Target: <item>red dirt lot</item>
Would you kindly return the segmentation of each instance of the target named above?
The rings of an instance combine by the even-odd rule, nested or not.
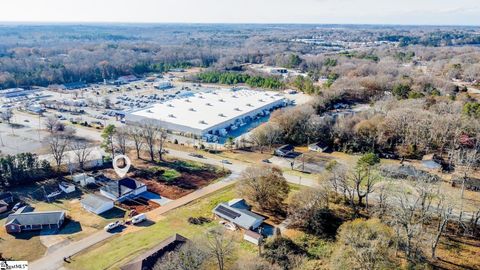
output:
[[[149,191],[159,194],[164,197],[174,200],[182,197],[196,190],[208,185],[213,181],[218,178],[222,176],[216,173],[209,171],[199,171],[201,172],[189,173],[183,172],[181,176],[172,181],[167,182],[158,180],[153,178],[149,179],[143,178],[136,178],[146,184]]]
[[[124,209],[130,210],[134,210],[138,213],[144,213],[152,210],[156,208],[160,207],[160,205],[156,203],[149,200],[144,200],[140,199],[123,201],[122,203],[119,203],[119,206]]]

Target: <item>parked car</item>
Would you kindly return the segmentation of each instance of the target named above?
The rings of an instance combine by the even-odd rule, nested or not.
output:
[[[262,162],[266,163],[270,163],[272,162],[268,159],[264,159],[263,161],[262,159]]]
[[[137,224],[142,222],[146,220],[147,219],[145,214],[141,213],[143,214],[139,214],[135,216],[131,219],[131,223],[133,224]]]
[[[226,164],[233,164],[228,160],[221,160],[221,163]]]
[[[110,231],[122,225],[123,224],[119,221],[115,221],[115,222],[110,223],[105,226],[104,228],[106,231]]]
[[[218,222],[222,225],[228,230],[235,231],[237,230],[237,227],[233,224],[229,222],[222,220],[223,221]]]

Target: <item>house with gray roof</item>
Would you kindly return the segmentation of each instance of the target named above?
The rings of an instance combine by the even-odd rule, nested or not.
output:
[[[110,181],[106,183],[103,187],[101,187],[100,191],[102,195],[115,201],[122,201],[126,199],[131,199],[136,197],[142,193],[147,191],[147,186],[141,182],[131,178],[124,178],[117,181]]]
[[[251,207],[248,205],[244,199],[234,199],[226,203],[221,203],[213,209],[213,213],[217,216],[230,222],[246,230],[254,230],[258,228],[262,224],[265,219],[263,216],[257,214],[250,211]]]
[[[19,233],[23,231],[39,230],[46,229],[59,229],[63,223],[65,219],[65,211],[52,211],[30,212],[31,208],[29,209],[26,207],[22,207],[14,213],[8,216],[5,225],[6,231],[9,233]]]
[[[81,203],[82,207],[88,211],[98,215],[103,213],[113,208],[114,204],[113,200],[110,199],[103,196],[101,196],[93,194],[87,194],[81,201]]]

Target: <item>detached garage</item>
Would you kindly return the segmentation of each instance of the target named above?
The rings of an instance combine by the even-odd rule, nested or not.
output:
[[[97,214],[101,214],[113,208],[114,206],[114,202],[106,197],[92,194],[88,194],[81,200],[81,204],[83,208],[90,212]]]

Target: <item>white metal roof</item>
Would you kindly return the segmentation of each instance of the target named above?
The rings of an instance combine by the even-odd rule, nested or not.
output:
[[[204,92],[196,93],[191,96],[183,98],[178,98],[162,103],[154,104],[153,106],[130,113],[133,115],[182,125],[201,130],[204,130],[222,123],[234,118],[240,117],[258,109],[283,100],[284,96],[276,92],[270,91],[240,90],[234,91],[233,90],[218,90],[210,92]]]

